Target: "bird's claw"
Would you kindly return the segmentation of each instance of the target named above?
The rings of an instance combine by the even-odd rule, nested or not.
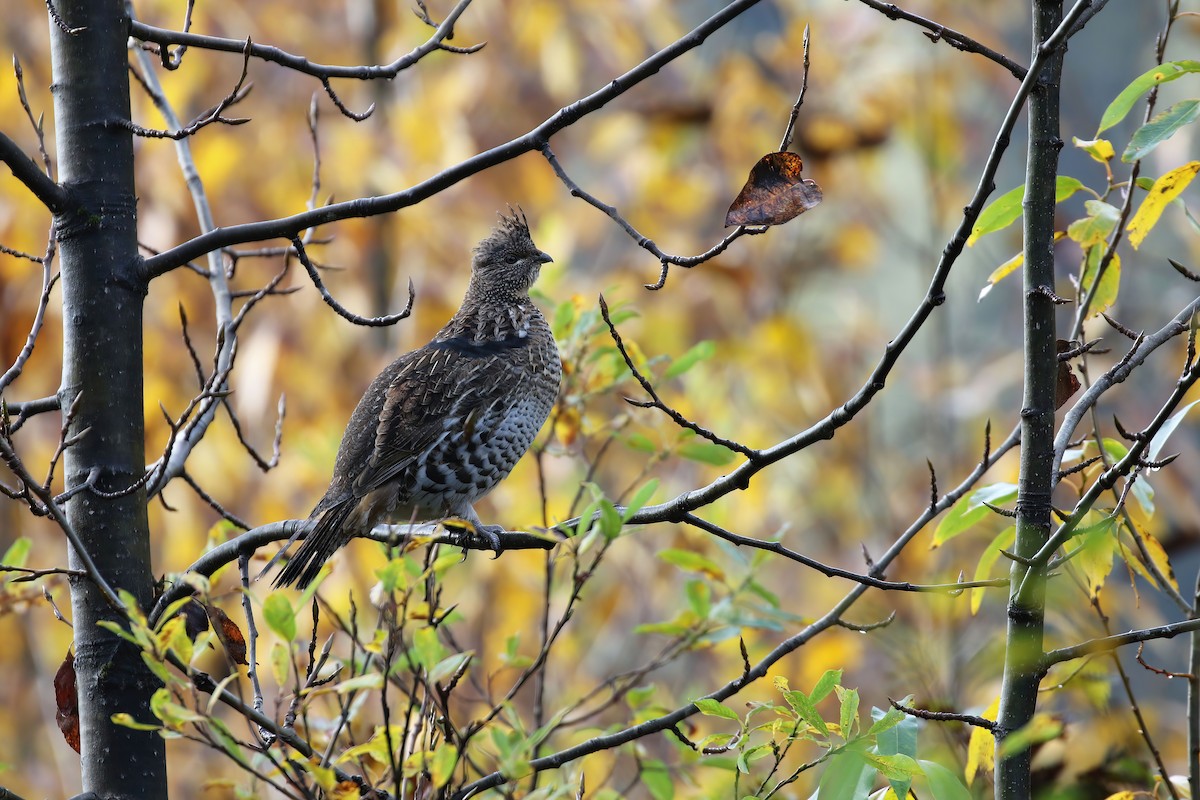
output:
[[[502,551],[502,547],[501,534],[505,532],[504,526],[495,525],[481,525],[476,527],[476,531],[477,535],[487,542],[488,546],[494,553],[494,559],[499,557]]]

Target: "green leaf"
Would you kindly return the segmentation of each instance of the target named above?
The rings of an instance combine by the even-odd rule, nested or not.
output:
[[[737,760],[737,769],[744,774],[749,774],[750,769],[749,765],[773,752],[769,745],[758,745],[745,750],[740,753]]]
[[[738,715],[731,709],[715,699],[707,698],[703,698],[692,701],[703,715],[718,717],[734,721],[739,721]]]
[[[666,766],[662,761],[654,760],[644,760],[641,765],[640,779],[654,800],[674,800],[674,783]]]
[[[31,549],[31,539],[22,535],[15,540],[0,558],[0,564],[11,567],[24,567]]]
[[[998,743],[997,758],[1006,758],[1026,750],[1035,745],[1056,739],[1062,735],[1064,728],[1062,722],[1049,715],[1040,713],[1034,715],[1033,719],[1026,725],[1010,734]]]
[[[885,710],[873,707],[872,712],[873,723],[866,733],[867,737],[875,736],[877,743],[879,735],[889,731],[908,717],[898,709],[890,708]],[[895,752],[881,749],[880,752]]]
[[[215,717],[208,719],[208,732],[226,753],[244,767],[248,765],[245,755],[232,732],[224,721]]]
[[[1021,216],[1025,187],[1021,185],[998,197],[982,211],[967,241],[968,246],[972,246],[981,236],[1007,228]],[[1083,183],[1072,177],[1059,175],[1056,179],[1056,203],[1063,201],[1084,187]]]
[[[276,592],[268,595],[263,604],[263,617],[268,627],[278,636],[282,639],[289,642],[295,639],[297,632],[295,613],[287,598],[281,593]]]
[[[657,685],[651,684],[646,686],[630,689],[625,696],[626,702],[630,708],[639,708],[643,706],[653,698],[658,692]]]
[[[1009,548],[1015,540],[1016,530],[1015,525],[1006,528],[998,534],[983,552],[977,565],[973,579],[974,581],[988,580],[992,568],[1000,556],[1000,550]],[[981,606],[983,598],[989,589],[985,587],[975,587],[970,590],[970,606],[971,614],[975,615]]]
[[[1137,101],[1153,87],[1176,79],[1188,73],[1200,72],[1200,61],[1184,60],[1169,62],[1153,67],[1133,80],[1110,104],[1101,118],[1097,134],[1114,126],[1124,119]]]
[[[601,534],[610,541],[614,540],[621,535],[623,521],[621,515],[607,498],[601,498],[599,505],[600,516],[599,523]]]
[[[712,340],[705,340],[698,343],[672,362],[661,376],[661,380],[668,380],[684,373],[701,361],[709,359],[715,354],[716,346]]]
[[[826,697],[835,687],[839,685],[842,677],[843,671],[839,669],[825,671],[815,684],[810,696],[813,703],[818,703]]]
[[[723,466],[734,460],[735,456],[734,452],[721,445],[705,442],[688,442],[678,447],[678,453],[685,458],[715,466]]]
[[[984,505],[985,501],[994,505],[1000,505],[1016,497],[1018,488],[1015,484],[998,483],[980,488],[970,495],[959,499],[935,529],[933,541],[931,547],[936,548],[975,525],[986,517],[994,513]]]
[[[635,432],[627,435],[623,439],[624,443],[631,449],[652,454],[658,452],[658,447],[650,438],[643,434]]]
[[[784,691],[784,698],[800,718],[815,730],[828,737],[830,733],[827,725],[815,707],[815,703],[809,697],[801,691],[795,690]]]
[[[913,773],[919,769],[914,761],[917,749],[917,719],[904,714],[895,708],[889,709],[886,713],[877,708],[872,708],[872,716],[876,721],[869,731],[875,731],[877,727],[894,713],[901,717],[895,724],[876,733],[876,750],[880,757],[887,758],[903,757],[906,761],[889,764],[889,768],[906,769],[906,773],[893,776],[880,764],[875,765],[887,778],[897,798],[906,798],[912,782]]]
[[[671,548],[659,551],[658,557],[665,562],[678,567],[686,571],[697,572],[710,576],[719,580],[723,580],[725,576],[723,568],[719,564],[696,552],[680,549]]]
[[[882,755],[900,754],[915,758],[917,748],[918,720],[893,707],[885,712],[881,709],[872,708],[872,716],[875,722],[869,730],[867,735],[876,734],[876,749]],[[898,793],[898,797],[904,797],[903,793]],[[892,725],[891,720],[897,720]]]
[[[972,796],[955,773],[938,763],[921,759],[918,763],[922,769],[928,782],[933,800],[972,800]]]
[[[867,796],[874,781],[875,769],[868,763],[860,749],[848,747],[832,755],[819,781],[816,800],[861,800]]]
[[[686,591],[690,607],[699,619],[707,619],[711,612],[711,589],[707,582],[699,580],[691,580],[686,585]]]
[[[848,741],[851,737],[853,728],[857,723],[860,698],[857,690],[845,688],[839,685],[834,687],[839,699],[839,722],[842,738]]]
[[[1164,141],[1170,138],[1178,129],[1195,121],[1200,115],[1200,100],[1191,99],[1178,102],[1148,121],[1135,132],[1122,156],[1122,161],[1128,163],[1141,159]]]
[[[621,516],[622,522],[627,522],[632,516],[645,507],[659,486],[659,479],[652,479],[640,487],[631,500],[627,503]]]
[[[1120,211],[1115,207],[1100,200],[1087,200],[1084,205],[1089,215],[1072,223],[1067,227],[1067,236],[1074,241],[1085,247],[1103,243],[1119,221]]]
[[[908,785],[919,768],[918,764],[911,756],[900,754],[882,755],[868,752],[863,754],[866,760],[892,784],[900,783],[905,786],[903,791],[896,790],[897,797],[906,797]]]
[[[417,630],[413,635],[409,653],[414,662],[428,671],[447,655],[447,650],[438,638],[437,629],[430,627],[425,627]]]

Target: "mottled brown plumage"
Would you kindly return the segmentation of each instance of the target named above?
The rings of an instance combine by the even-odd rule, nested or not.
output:
[[[533,244],[524,215],[501,216],[499,226],[475,248],[469,287],[457,313],[428,344],[395,360],[372,382],[351,417],[338,452],[331,485],[311,514],[304,542],[276,579],[275,586],[310,584],[327,558],[353,537],[387,521],[401,523],[459,516],[493,539],[500,527],[483,525],[471,505],[505,477],[529,447],[556,400],[561,372],[560,357],[548,324],[528,295],[542,265],[553,260]]]

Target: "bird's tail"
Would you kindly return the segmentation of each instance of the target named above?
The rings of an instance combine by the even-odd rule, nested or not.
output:
[[[276,589],[294,584],[302,589],[308,586],[316,577],[324,564],[342,544],[350,538],[344,528],[347,519],[357,505],[351,497],[344,501],[326,509],[322,515],[310,524],[310,528],[300,547],[280,572],[272,584]]]

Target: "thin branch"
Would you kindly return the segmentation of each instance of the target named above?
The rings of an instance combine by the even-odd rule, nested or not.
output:
[[[750,670],[742,670],[736,678],[705,696],[721,702],[768,674],[772,666],[825,630],[837,625],[843,615],[869,588],[859,584],[823,616],[779,644]],[[547,756],[531,760],[527,765],[537,771],[552,769],[592,753],[613,748],[649,735],[666,731],[699,711],[694,704],[690,703],[666,714],[615,732],[601,735]],[[903,532],[881,557],[872,572],[878,576],[895,560],[913,538],[928,522],[963,496],[999,457],[1017,444],[1019,434],[1015,431],[992,453],[991,449],[970,474],[944,497],[935,508],[926,510]],[[453,800],[464,800],[486,789],[501,785],[504,781],[503,775],[497,772],[466,785],[453,795]]]
[[[34,495],[43,505],[47,514],[51,516],[66,536],[90,579],[106,600],[114,609],[124,614],[125,607],[113,589],[106,580],[80,538],[52,495],[36,482],[27,470],[6,436],[0,436],[0,457],[26,489]]]
[[[598,110],[663,69],[666,65],[702,44],[707,38],[761,0],[735,0],[692,30],[590,95],[560,109],[529,132],[450,167],[422,182],[396,193],[333,204],[287,217],[212,230],[143,262],[143,278],[151,279],[170,271],[203,254],[228,246],[277,238],[290,238],[307,229],[339,220],[389,213],[411,206],[485,170],[540,148],[555,134]],[[133,35],[140,37],[147,32],[145,26],[134,23]],[[244,43],[237,41],[237,53]],[[181,43],[182,39],[172,39],[172,43]]]
[[[866,575],[830,566],[788,548],[776,541],[766,541],[733,533],[715,524],[688,513],[680,521],[736,545],[765,551],[802,564],[827,576],[847,579],[868,587],[884,590],[923,593],[937,593],[955,596],[970,588],[1008,587],[1008,578],[974,581],[964,581],[942,584],[915,584],[908,582],[887,581],[872,575]]]
[[[203,128],[215,123],[236,126],[250,122],[249,118],[230,118],[223,116],[222,112],[246,98],[252,89],[252,84],[246,84],[249,64],[249,51],[252,41],[247,37],[245,44],[242,70],[238,80],[232,90],[217,104],[197,117],[194,121],[183,127],[173,130],[161,130],[145,128],[126,120],[121,121],[133,134],[145,138],[166,138],[178,141],[193,135]],[[153,94],[153,90],[147,80],[139,75],[139,82]]]
[[[892,707],[910,716],[926,720],[943,722],[948,721],[959,722],[986,730],[994,735],[999,730],[996,722],[979,716],[949,712],[934,711],[907,706],[889,698],[889,702]]]
[[[309,520],[290,519],[268,523],[251,529],[212,548],[185,569],[183,573],[192,573],[208,577],[221,567],[233,562],[241,555],[253,556],[260,547],[275,542],[301,539]],[[413,525],[381,526],[357,537],[395,546],[413,542],[450,545],[464,549],[497,552],[492,542],[484,537],[467,530],[445,526],[440,523],[426,523]],[[552,549],[561,540],[556,536],[522,531],[502,531],[497,534],[501,543],[499,553],[509,550]],[[186,582],[178,582],[158,599],[150,616],[151,624],[157,624],[157,618],[168,605],[192,590]]]
[[[45,319],[52,289],[59,278],[59,274],[52,274],[52,262],[55,249],[55,238],[53,225],[48,240],[47,254],[40,260],[42,264],[42,288],[30,330],[22,349],[12,364],[0,377],[0,395],[21,373],[25,365],[32,354]]]
[[[601,293],[599,297],[599,305],[602,317],[607,326],[612,339],[632,375],[651,398],[650,402],[645,404],[627,399],[627,401],[640,407],[652,407],[660,410],[679,426],[696,434],[713,443],[738,453],[752,461],[759,457],[758,452],[735,441],[724,438],[689,420],[680,413],[663,402],[650,382],[636,367],[625,345],[610,316],[606,301]]]
[[[793,139],[795,126],[807,87],[810,64],[809,48],[810,40],[810,29],[806,23],[803,33],[802,46],[803,53],[802,68],[802,80],[797,99],[792,107],[786,128],[778,151],[788,151]]]
[[[0,131],[0,161],[8,165],[15,178],[28,188],[41,203],[55,215],[61,215],[71,210],[73,206],[70,194],[51,178],[47,176],[31,158],[10,138]]]
[[[340,304],[330,293],[323,283],[317,270],[309,258],[300,237],[291,237],[292,245],[299,259],[325,302],[340,316],[353,324],[370,327],[381,327],[393,325],[411,314],[415,298],[415,288],[411,278],[409,282],[409,297],[405,309],[399,313],[374,317],[364,317],[350,311]]]
[[[875,0],[858,0],[864,4],[882,13],[891,20],[902,19],[927,29],[926,36],[933,42],[943,41],[959,50],[979,54],[1004,67],[1019,80],[1023,80],[1027,77],[1028,71],[1010,58],[982,44],[966,35],[927,19],[901,9],[894,4]]]
[[[472,0],[460,0],[428,40],[404,56],[387,65],[367,66],[341,66],[315,63],[302,56],[292,54],[273,46],[255,45],[250,49],[250,56],[269,62],[277,63],[292,70],[322,79],[345,78],[362,80],[391,79],[432,52],[443,49],[461,52],[475,52],[482,48],[482,44],[469,48],[442,48],[441,43],[452,35],[454,25]],[[161,46],[178,45],[225,52],[241,52],[246,43],[241,40],[196,34],[155,27],[133,19],[130,28],[130,36],[146,42],[152,42]]]
[[[1169,639],[1181,634],[1200,630],[1200,619],[1189,619],[1171,624],[1132,631],[1122,634],[1092,639],[1076,645],[1046,652],[1041,659],[1041,669],[1047,669],[1055,664],[1099,653],[1105,653],[1130,644],[1157,639]]]

